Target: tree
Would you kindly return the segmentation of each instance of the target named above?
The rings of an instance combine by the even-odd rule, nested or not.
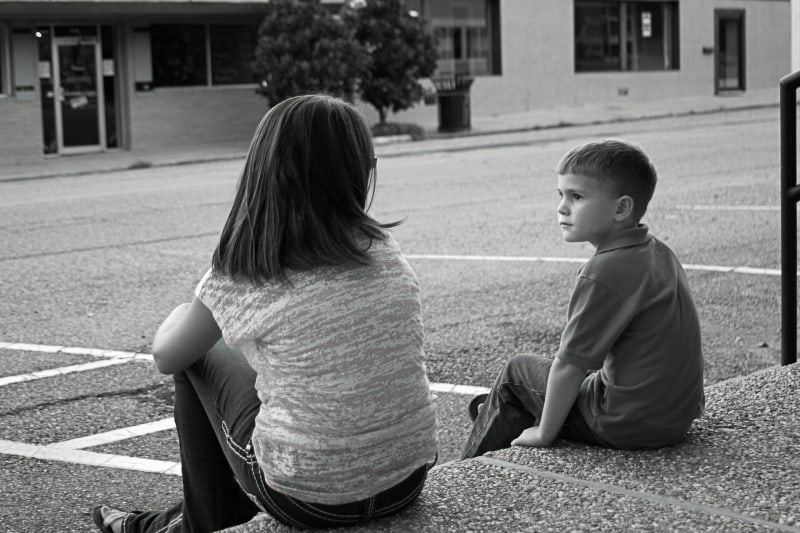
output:
[[[356,38],[366,49],[369,55],[367,71],[361,80],[359,92],[362,99],[376,108],[379,114],[381,124],[385,123],[388,110],[395,112],[408,108],[419,99],[422,89],[417,80],[431,75],[436,68],[437,53],[434,39],[421,18],[410,11],[403,0],[367,0],[355,8],[356,18]]]
[[[351,8],[345,4],[337,15],[327,9],[317,0],[269,0],[267,13],[259,29],[258,39],[253,66],[254,71],[262,81],[261,93],[268,99],[271,105],[289,97],[310,92],[327,92],[351,101],[355,93],[357,81],[364,72],[366,61],[365,51],[355,38],[353,27],[345,23],[345,19],[352,19]]]

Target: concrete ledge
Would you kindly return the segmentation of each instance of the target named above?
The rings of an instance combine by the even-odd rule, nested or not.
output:
[[[549,449],[511,448],[466,461],[457,461],[434,468],[419,500],[399,515],[371,522],[348,531],[392,531],[439,532],[443,531],[686,530],[760,531],[767,530],[800,532],[800,364],[771,368],[707,388],[707,408],[704,417],[695,424],[684,442],[661,450],[626,451],[610,450],[561,441]],[[224,530],[228,533],[255,533],[291,531],[266,515],[258,515],[251,523]]]
[[[392,135],[378,136],[373,138],[374,145],[378,146],[397,143],[404,142],[409,142],[413,140],[410,134],[399,134],[397,135]]]

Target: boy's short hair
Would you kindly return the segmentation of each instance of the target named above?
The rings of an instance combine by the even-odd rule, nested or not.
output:
[[[612,184],[616,189],[617,196],[627,195],[634,199],[633,216],[637,223],[644,215],[655,188],[657,177],[656,169],[642,149],[626,141],[618,140],[605,140],[585,144],[574,148],[564,156],[558,164],[557,171],[558,175],[571,174],[579,174],[599,179]]]

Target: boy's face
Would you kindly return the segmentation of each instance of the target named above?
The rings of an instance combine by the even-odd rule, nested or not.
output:
[[[615,230],[615,216],[618,205],[618,199],[610,185],[599,179],[579,174],[558,175],[558,191],[560,198],[558,206],[558,219],[561,229],[563,239],[567,242],[589,242],[597,249]]]

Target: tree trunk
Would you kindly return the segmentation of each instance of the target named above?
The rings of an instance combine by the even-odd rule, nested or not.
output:
[[[379,116],[379,123],[382,125],[386,123],[387,108],[383,107],[379,107],[381,108],[378,108]]]

